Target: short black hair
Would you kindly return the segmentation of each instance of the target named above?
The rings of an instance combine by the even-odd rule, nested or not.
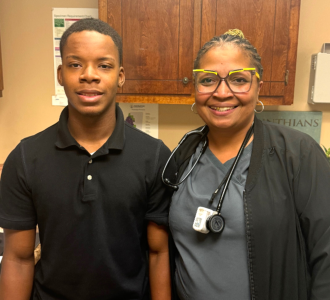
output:
[[[98,19],[92,18],[86,18],[78,21],[71,25],[63,34],[60,43],[60,54],[63,59],[63,50],[68,38],[72,33],[86,31],[95,31],[100,33],[111,37],[118,50],[119,54],[119,58],[120,66],[122,63],[122,41],[120,36],[115,29],[114,29],[108,24]]]

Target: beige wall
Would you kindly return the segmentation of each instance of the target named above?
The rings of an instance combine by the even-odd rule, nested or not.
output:
[[[3,93],[4,97],[0,98],[0,164],[4,162],[9,153],[21,139],[42,130],[57,121],[62,108],[51,106],[51,97],[54,93],[51,7],[84,7],[97,8],[97,0],[18,0],[12,1],[0,0],[0,28],[2,48],[4,79],[5,89]],[[328,23],[330,4],[330,0],[301,0],[300,27],[298,45],[297,74],[296,79],[294,105],[286,107],[270,106],[266,110],[319,111],[323,111],[323,120],[321,136],[321,143],[330,148],[330,105],[307,105],[310,61],[311,54],[319,52],[324,42],[330,42],[330,27]],[[190,106],[184,105],[159,105],[159,136],[170,148],[174,147],[185,132],[202,124],[201,120],[190,111]]]

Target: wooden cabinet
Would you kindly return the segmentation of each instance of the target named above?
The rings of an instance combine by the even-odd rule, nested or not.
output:
[[[260,99],[266,105],[292,104],[294,87],[300,2],[300,0],[151,0],[99,0],[99,18],[114,27],[119,33],[123,40],[123,63],[126,73],[126,81],[117,98],[120,102],[179,103],[190,103],[194,101],[192,78],[193,61],[202,45],[214,36],[219,35],[232,28],[239,28],[256,48],[261,56],[264,69],[263,79],[264,83]]]
[[[113,0],[99,0],[99,17],[116,29],[123,39],[123,63],[126,75],[126,81],[116,100],[131,102],[151,102],[164,103],[181,102],[184,97],[190,103],[193,89],[192,82],[192,64],[194,57],[193,45],[194,39],[194,0]]]
[[[294,87],[296,60],[298,28],[299,16],[300,0],[265,0],[261,1],[257,0],[209,0],[207,1],[202,1],[201,36],[201,44],[203,44],[215,35],[219,35],[231,28],[238,28],[242,30],[247,38],[257,49],[262,59],[262,64],[264,68],[263,79],[264,83],[261,93],[260,99],[266,104],[292,104]]]
[[[3,82],[3,78],[2,63],[1,45],[1,38],[0,40],[0,97],[2,97],[2,92],[4,88]],[[0,170],[0,175],[1,173],[1,168]]]

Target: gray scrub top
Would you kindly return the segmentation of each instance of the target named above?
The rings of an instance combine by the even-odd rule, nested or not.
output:
[[[175,277],[179,297],[183,300],[197,300],[206,299],[210,300],[227,299],[250,299],[244,213],[243,206],[243,193],[249,168],[252,149],[252,142],[245,149],[235,170],[223,202],[221,213],[225,220],[225,227],[221,234],[210,233],[204,234],[196,231],[192,228],[196,212],[199,206],[216,210],[220,196],[219,194],[210,204],[211,196],[230,168],[235,158],[231,159],[223,164],[217,159],[208,147],[192,172],[173,195],[169,216],[170,228],[179,254],[176,258],[176,272]],[[203,143],[200,143],[191,159],[182,177],[189,171],[200,151]]]

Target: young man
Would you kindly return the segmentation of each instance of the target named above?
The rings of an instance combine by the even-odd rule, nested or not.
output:
[[[84,19],[75,23],[64,33],[60,44],[62,64],[58,69],[58,80],[64,87],[69,105],[62,111],[59,122],[34,136],[22,140],[9,156],[4,166],[0,188],[0,227],[5,228],[5,246],[0,283],[0,300],[31,299],[77,299],[81,300],[116,299],[149,299],[149,281],[152,299],[170,299],[170,286],[166,224],[168,215],[169,193],[162,184],[160,175],[170,152],[164,144],[124,122],[123,114],[115,102],[117,88],[124,84],[125,74],[122,65],[122,44],[118,33],[107,24],[97,19]],[[42,249],[41,258],[34,271],[34,256],[35,228],[38,223]]]

